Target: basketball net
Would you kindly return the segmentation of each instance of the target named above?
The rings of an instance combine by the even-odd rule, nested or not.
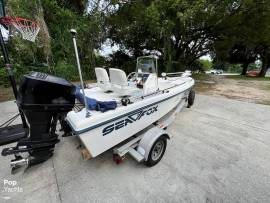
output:
[[[11,25],[17,29],[21,34],[23,39],[33,42],[35,42],[36,37],[39,32],[40,28],[37,22],[27,19],[23,18],[11,17],[3,17],[1,18],[0,19],[0,23],[7,25]]]

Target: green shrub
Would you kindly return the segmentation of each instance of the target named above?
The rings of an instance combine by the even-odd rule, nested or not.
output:
[[[79,77],[76,66],[74,65],[69,64],[63,61],[59,62],[58,63],[55,67],[54,69],[55,75],[66,79],[70,81],[75,81],[79,80]]]
[[[0,86],[5,86],[6,88],[9,84],[8,78],[7,75],[7,70],[6,72],[5,68],[0,68]]]

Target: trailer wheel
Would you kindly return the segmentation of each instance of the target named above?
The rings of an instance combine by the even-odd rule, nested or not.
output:
[[[165,152],[167,143],[167,138],[164,136],[160,136],[155,142],[152,146],[152,147],[148,156],[148,158],[146,162],[145,163],[146,166],[151,167],[157,164],[162,158]]]
[[[195,96],[195,91],[192,89],[191,89],[188,96],[188,103],[187,108],[189,108],[194,104]]]

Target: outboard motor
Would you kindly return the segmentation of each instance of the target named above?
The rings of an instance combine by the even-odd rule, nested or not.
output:
[[[25,116],[27,120],[28,128],[27,137],[19,140],[16,147],[6,148],[1,152],[3,156],[15,154],[15,159],[11,161],[11,166],[16,167],[26,164],[29,166],[43,162],[50,158],[53,154],[55,144],[59,142],[58,135],[55,133],[58,119],[62,125],[63,124],[62,128],[67,128],[64,124],[64,119],[68,111],[71,111],[75,103],[75,86],[64,79],[44,73],[36,72],[31,72],[29,75],[25,75],[20,85],[17,101],[18,106]],[[23,152],[27,152],[31,155],[25,159],[19,154]]]

